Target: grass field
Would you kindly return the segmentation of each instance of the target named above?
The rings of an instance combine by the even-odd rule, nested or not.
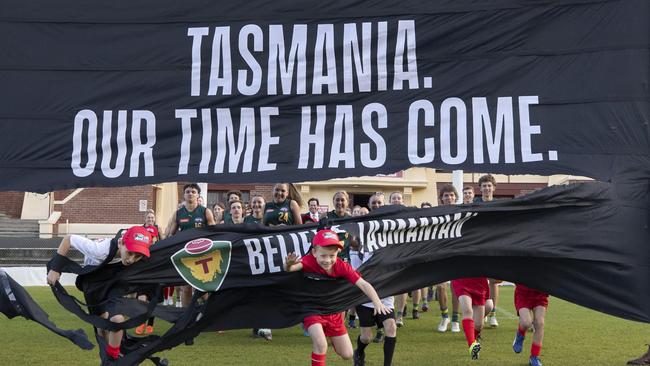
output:
[[[615,318],[580,307],[552,297],[546,321],[546,333],[541,358],[545,365],[625,365],[626,361],[645,352],[644,344],[650,342],[650,326]],[[437,309],[426,313],[418,320],[406,319],[406,325],[398,330],[398,342],[393,366],[420,365],[527,365],[531,334],[527,336],[523,354],[514,354],[511,345],[517,324],[512,303],[513,287],[504,287],[501,291],[501,308],[498,313],[500,327],[483,331],[481,358],[477,361],[470,361],[462,333],[439,333],[434,330],[440,318]],[[272,342],[250,338],[250,330],[228,331],[222,334],[206,333],[197,338],[194,347],[183,346],[161,353],[174,365],[257,365],[309,365],[311,346],[310,339],[303,336],[299,326],[287,329],[274,330]],[[0,366],[19,365],[99,365],[97,350],[84,351],[32,322],[19,318],[11,320],[0,317]],[[61,328],[79,328],[83,323],[62,309],[46,287],[33,287],[28,289],[37,302],[43,307]],[[381,345],[371,344],[367,349],[367,366],[384,365]],[[351,365],[352,361],[343,361],[329,348],[327,365]],[[160,320],[155,332],[160,333],[169,326]],[[353,328],[349,334],[354,341],[359,333]],[[85,327],[87,333],[91,335],[91,327]]]

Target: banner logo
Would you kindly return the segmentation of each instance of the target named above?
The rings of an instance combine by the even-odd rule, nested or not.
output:
[[[213,292],[218,290],[222,284],[228,272],[230,263],[232,245],[230,241],[213,241],[207,238],[200,238],[191,241],[186,244],[184,248],[175,253],[171,258],[173,265],[182,278],[193,287],[201,291],[208,292]]]

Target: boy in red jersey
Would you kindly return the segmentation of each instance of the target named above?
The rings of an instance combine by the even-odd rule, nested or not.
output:
[[[542,343],[544,334],[544,321],[546,312],[548,305],[548,294],[542,292],[519,284],[517,284],[515,290],[514,298],[516,310],[520,320],[518,329],[513,342],[513,349],[517,354],[522,352],[526,332],[533,324],[535,330],[533,336],[529,361],[529,366],[542,366],[539,356],[541,352]]]
[[[486,300],[489,295],[489,288],[487,278],[483,277],[477,278],[464,278],[451,281],[453,293],[457,296],[462,316],[462,325],[469,348],[469,352],[472,359],[478,359],[481,348],[479,341],[486,309]],[[451,185],[446,185],[441,188],[439,197],[443,205],[450,205],[455,203],[458,195],[456,189]]]
[[[372,285],[367,282],[347,263],[338,258],[338,253],[343,249],[343,245],[339,240],[338,234],[331,230],[319,230],[312,240],[312,249],[310,253],[299,259],[295,253],[289,253],[286,259],[284,267],[285,271],[290,272],[300,271],[319,274],[337,278],[345,278],[351,283],[360,288],[371,300],[374,306],[374,314],[390,314],[390,309],[383,305]],[[344,359],[351,359],[353,355],[353,348],[344,323],[343,312],[334,314],[307,316],[303,321],[304,327],[308,332],[312,340],[313,349],[312,354],[312,366],[326,366],[327,337],[329,337],[336,352]]]

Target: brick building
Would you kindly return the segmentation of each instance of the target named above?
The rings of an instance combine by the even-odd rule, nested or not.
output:
[[[155,211],[159,226],[164,227],[182,199],[183,182],[128,187],[86,188],[63,190],[42,194],[19,192],[0,192],[0,214],[10,218],[38,220],[41,238],[72,233],[78,233],[94,237],[113,235],[120,228],[143,223],[144,214],[149,208]],[[344,178],[318,182],[303,182],[296,185],[304,200],[314,196],[320,200],[322,210],[332,210],[332,196],[336,191],[345,190],[350,194],[352,204],[366,205],[370,195],[379,191],[389,194],[394,191],[402,192],[406,205],[418,205],[424,201],[437,204],[437,186],[451,182],[451,172],[436,171],[426,168],[412,168],[393,174],[371,177]],[[497,183],[496,197],[515,197],[552,184],[563,184],[585,179],[580,177],[564,176],[541,177],[528,175],[514,176],[496,175]],[[267,201],[272,199],[272,184],[218,184],[208,183],[207,192],[202,194],[208,206],[226,201],[225,192],[234,189],[242,191],[244,202],[248,202],[253,195],[262,195]],[[464,174],[464,185],[473,185],[479,196],[477,181],[481,174]]]

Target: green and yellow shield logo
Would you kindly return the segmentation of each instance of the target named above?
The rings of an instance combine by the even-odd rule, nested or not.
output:
[[[175,253],[171,258],[173,264],[177,271],[185,281],[198,290],[205,292],[210,292],[217,291],[222,284],[227,274],[230,264],[232,243],[228,241],[216,241],[206,238],[200,238],[191,241],[186,244],[184,248]]]

